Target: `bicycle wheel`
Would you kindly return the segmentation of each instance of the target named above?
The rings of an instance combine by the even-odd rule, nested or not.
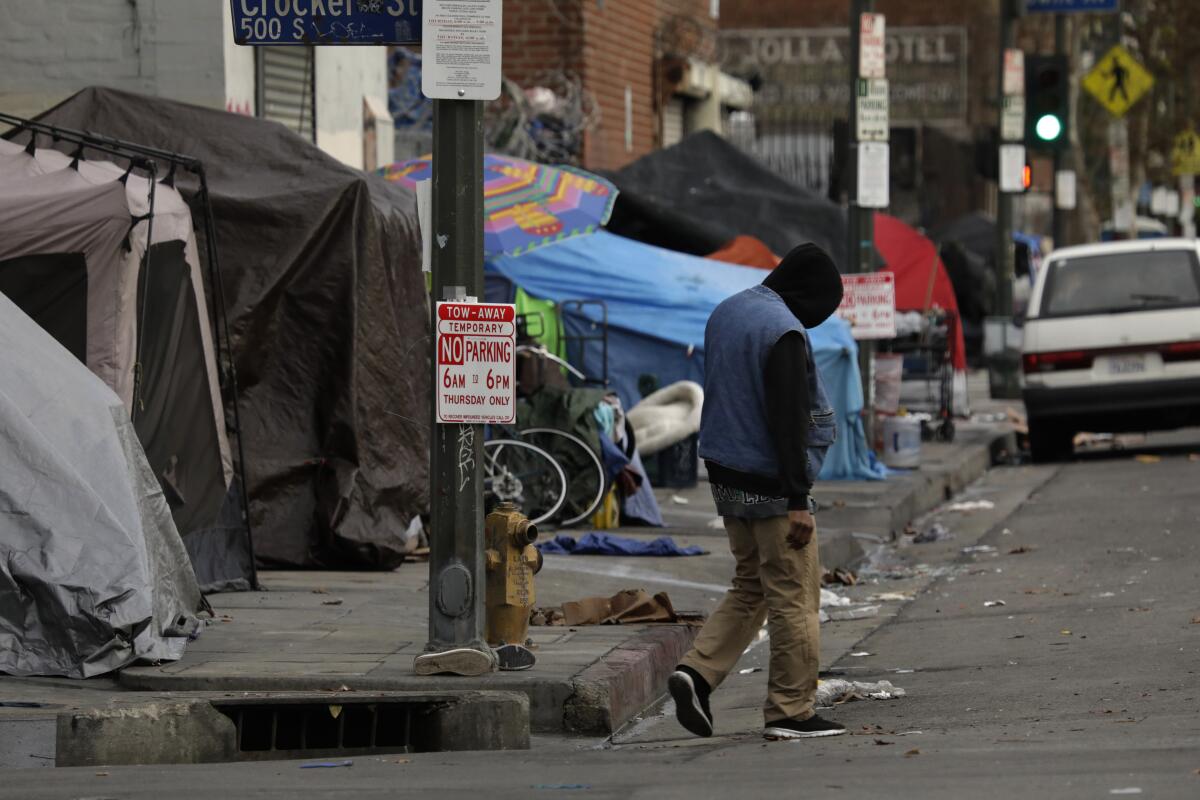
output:
[[[595,452],[584,440],[570,433],[554,428],[529,428],[519,432],[521,439],[532,441],[553,455],[569,477],[567,496],[561,524],[565,527],[577,524],[591,516],[602,502],[606,487],[605,472],[602,462]]]
[[[518,506],[534,524],[540,524],[558,514],[566,501],[568,485],[564,471],[552,455],[536,445],[516,439],[491,440],[484,443],[484,481],[485,497],[496,502],[485,504],[485,511],[490,512],[495,503],[508,501]]]

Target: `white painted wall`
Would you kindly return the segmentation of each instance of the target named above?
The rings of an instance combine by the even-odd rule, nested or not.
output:
[[[386,47],[348,47],[317,47],[315,61],[317,145],[348,165],[361,169],[364,165],[363,141],[364,98],[371,96],[386,109],[388,80]],[[386,123],[377,136],[377,160],[380,165],[391,163],[394,150],[394,139],[391,126]]]
[[[225,107],[224,67],[221,46],[222,0],[0,0],[0,108],[14,114],[31,115],[42,111],[86,86],[101,85],[217,107]]]
[[[0,0],[0,111],[32,117],[87,86],[102,85],[247,114],[255,113],[255,48],[234,45],[230,10],[228,0]],[[349,165],[363,167],[363,98],[372,97],[377,108],[386,108],[388,80],[386,47],[320,47],[316,59],[316,101],[317,145]],[[377,164],[393,161],[394,139],[389,119],[384,119],[377,132]]]
[[[223,39],[224,61],[225,101],[224,107],[228,111],[252,116],[257,113],[256,104],[256,84],[257,78],[255,48],[235,45],[232,32],[232,12],[229,3],[222,1],[223,13]]]

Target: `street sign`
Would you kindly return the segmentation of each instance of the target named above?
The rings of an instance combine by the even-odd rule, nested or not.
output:
[[[1014,48],[1007,48],[1004,54],[1003,92],[1005,96],[1025,95],[1025,64],[1024,51]]]
[[[858,79],[857,84],[857,110],[856,114],[857,126],[857,140],[862,141],[889,141],[889,87],[887,79],[879,78],[877,79]]]
[[[502,0],[424,0],[423,18],[424,38],[422,57],[422,91],[425,96],[433,99],[490,101],[499,98],[501,87],[502,25]]]
[[[437,422],[442,423],[509,424],[515,422],[516,379],[515,374],[516,346],[516,309],[515,305],[462,302],[438,302],[437,307],[436,351],[437,355]]]
[[[858,167],[856,204],[861,208],[886,209],[890,203],[889,189],[890,179],[890,146],[885,142],[862,142],[857,145],[857,163]]]
[[[1082,86],[1115,117],[1121,117],[1153,87],[1155,80],[1153,75],[1147,70],[1121,45],[1116,45],[1104,55],[1082,81]]]
[[[230,0],[234,41],[239,45],[402,45],[421,44],[421,0]]]
[[[1188,130],[1176,137],[1172,154],[1172,168],[1174,176],[1193,175],[1200,174],[1200,136],[1193,130]]]
[[[1119,10],[1119,0],[1026,0],[1027,11],[1031,13],[1060,13],[1083,12],[1113,12]]]
[[[999,188],[1001,192],[1020,193],[1025,190],[1026,149],[1023,145],[1015,144],[1002,144],[999,149]]]
[[[867,13],[860,16],[861,33],[860,38],[860,52],[859,77],[881,79],[886,77],[885,17],[881,14]]]
[[[896,323],[895,277],[892,272],[863,273],[842,275],[844,291],[842,302],[837,311],[838,316],[850,323],[853,337],[857,340],[891,339],[897,336]]]
[[[1022,142],[1025,137],[1026,107],[1025,96],[1021,95],[1009,95],[1004,97],[1001,120],[1001,133],[1003,141],[1016,142]]]
[[[1055,173],[1055,198],[1056,208],[1063,210],[1075,210],[1077,203],[1076,173],[1071,170],[1060,170]]]

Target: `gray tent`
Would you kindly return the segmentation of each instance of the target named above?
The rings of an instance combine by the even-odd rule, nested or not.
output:
[[[18,675],[60,675],[81,678],[109,672],[139,660],[175,660],[180,658],[204,601],[158,481],[149,466],[125,408],[118,396],[18,307],[0,293],[0,477],[0,672]],[[86,202],[116,208],[110,188],[98,187]],[[123,235],[115,221],[95,228],[98,239]]]
[[[249,588],[253,569],[231,457],[191,211],[178,190],[130,173],[107,161],[77,160],[50,148],[27,148],[0,139],[0,290],[105,382],[122,401],[163,489],[205,591]]]

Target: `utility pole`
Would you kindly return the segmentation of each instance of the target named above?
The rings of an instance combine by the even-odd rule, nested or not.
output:
[[[998,192],[996,238],[995,256],[996,260],[997,294],[995,316],[1011,318],[1013,314],[1013,281],[1015,273],[1015,249],[1013,241],[1013,194],[1005,191],[1002,184]],[[1015,0],[1006,0],[1001,3],[998,92],[1002,116],[1005,93],[1005,55],[1007,50],[1015,46],[1014,16]],[[999,152],[997,158],[1001,171],[1004,169]],[[1000,147],[1004,148],[1003,137],[1000,137]]]
[[[419,674],[452,673],[477,676],[494,670],[494,656],[484,640],[484,562],[482,485],[482,424],[439,424],[437,417],[437,354],[431,358],[430,448],[431,509],[429,609],[429,639],[425,654],[417,658],[413,669]],[[432,260],[431,325],[437,325],[436,302],[480,298],[483,291],[483,104],[480,100],[434,100],[434,146],[432,200],[433,237]]]
[[[447,673],[473,677],[496,670],[496,657],[486,642],[486,588],[482,460],[485,416],[464,413],[441,395],[444,386],[467,379],[464,369],[452,372],[436,345],[442,332],[438,302],[449,303],[447,313],[471,312],[470,306],[482,300],[484,249],[484,155],[483,102],[500,96],[503,3],[474,4],[427,0],[421,5],[423,54],[422,93],[434,101],[433,159],[431,197],[431,265],[430,508],[431,512],[428,640],[425,653],[414,659],[414,671],[420,675]]]
[[[864,70],[863,41],[864,15],[874,14],[875,0],[852,0],[849,24],[851,44],[850,67],[850,85],[847,132],[848,140],[848,232],[846,273],[869,273],[875,271],[874,214],[879,203],[860,196],[865,155],[860,137],[859,101],[860,95],[869,92],[869,85],[882,80],[885,99],[887,88],[881,65],[877,71],[870,68]],[[863,386],[864,408],[864,426],[868,443],[874,442],[874,346],[871,340],[858,340],[859,363]],[[873,141],[866,147],[879,147],[879,142]],[[885,151],[883,167],[886,171],[887,159]],[[874,44],[877,49],[883,45],[881,41]],[[887,206],[886,196],[881,206]],[[882,145],[886,149],[886,135]]]
[[[1052,231],[1055,249],[1068,245],[1068,213],[1059,196],[1059,176],[1063,171],[1071,168],[1071,139],[1075,116],[1072,112],[1070,117],[1068,130],[1064,131],[1064,145],[1054,150],[1053,157],[1055,181]],[[1056,13],[1054,22],[1055,28],[1055,54],[1059,56],[1068,56],[1065,15]],[[1068,75],[1073,72],[1073,60],[1068,59]]]

